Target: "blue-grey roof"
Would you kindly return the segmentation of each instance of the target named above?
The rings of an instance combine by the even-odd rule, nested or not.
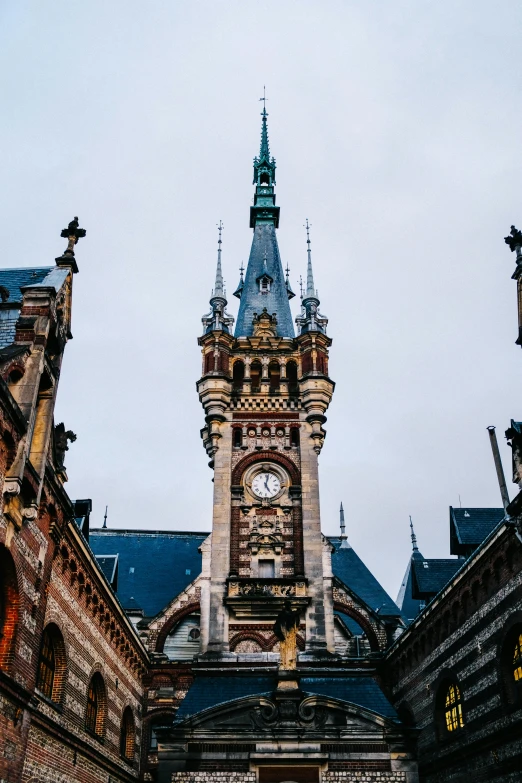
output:
[[[238,699],[256,695],[270,697],[277,686],[277,678],[267,676],[228,676],[200,676],[194,681],[181,704],[176,716],[176,722],[180,722],[207,709]],[[307,695],[319,695],[355,704],[387,718],[398,719],[397,714],[381,690],[376,681],[368,676],[363,677],[304,677],[300,679],[300,688]]]
[[[117,595],[123,606],[138,605],[148,617],[154,616],[161,610],[199,575],[201,568],[201,556],[198,549],[209,533],[91,529],[89,536],[89,543],[95,555],[119,555]],[[329,538],[336,549],[332,556],[332,565],[334,573],[340,580],[375,611],[384,616],[400,616],[399,609],[351,547],[340,549],[340,538]]]
[[[160,611],[201,573],[201,555],[198,550],[208,533],[149,531],[124,531],[97,529],[90,529],[89,544],[95,555],[118,555],[118,584],[117,595],[124,608],[131,605],[140,607],[148,617],[155,616]]]
[[[335,548],[332,558],[332,569],[334,574],[349,588],[364,601],[375,611],[379,610],[379,614],[385,616],[400,616],[400,610],[384,589],[355,552],[351,546],[341,547],[341,539],[337,537],[328,537]]]
[[[365,632],[363,628],[350,616],[338,611],[334,611],[335,616],[344,624],[353,635],[363,635]]]
[[[503,519],[505,515],[504,508],[454,508],[450,506],[450,550],[452,554],[464,554],[470,547],[477,548]]]
[[[277,334],[282,337],[294,337],[294,330],[286,285],[278,247],[275,225],[271,224],[260,224],[255,227],[249,260],[247,267],[244,285],[241,291],[240,305],[235,330],[235,336],[251,336],[253,332],[253,318],[255,313],[261,314],[265,307],[270,315],[275,313],[277,318]],[[258,279],[266,272],[272,279],[269,292],[261,294]],[[266,267],[264,262],[266,252]]]
[[[440,559],[418,559],[416,558],[412,560],[413,584],[413,597],[430,599],[440,592],[460,568],[461,568],[465,560],[456,558]]]
[[[53,287],[57,292],[60,288],[70,271],[67,267],[39,267],[37,268],[18,268],[0,269],[0,285],[9,291],[9,295],[5,302],[0,310],[0,348],[4,348],[14,343],[16,324],[19,316],[19,306],[22,300],[22,289],[28,287]],[[12,307],[7,306],[12,303]]]
[[[405,620],[410,623],[417,617],[425,603],[424,599],[413,598],[413,573],[412,562],[413,558],[410,558],[401,586],[397,600],[397,603]],[[416,554],[423,559],[419,552]]]

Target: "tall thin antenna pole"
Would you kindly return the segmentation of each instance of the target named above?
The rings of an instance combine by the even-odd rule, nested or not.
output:
[[[103,525],[103,529],[107,529],[107,518],[108,506],[106,506],[105,512]]]

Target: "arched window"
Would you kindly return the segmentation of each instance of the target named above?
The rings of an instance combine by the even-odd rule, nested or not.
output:
[[[43,633],[38,666],[37,683],[36,687],[46,697],[57,703],[61,702],[64,688],[66,671],[66,660],[64,640],[59,628],[54,624],[48,624]]]
[[[132,710],[129,706],[124,709],[121,726],[120,741],[120,756],[128,761],[133,761],[135,753],[135,736],[136,732],[134,719]]]
[[[293,428],[291,429],[290,434],[290,438],[291,446],[297,448],[299,447],[299,432],[298,428]]]
[[[464,728],[464,719],[463,715],[461,694],[459,686],[455,679],[448,677],[442,681],[438,689],[436,701],[436,715],[440,739],[448,738]]]
[[[293,361],[289,361],[286,366],[286,375],[288,382],[288,389],[290,394],[294,395],[298,393],[298,381],[297,364]]]
[[[251,383],[251,388],[252,392],[257,392],[260,390],[260,386],[262,370],[261,363],[257,361],[252,362],[250,371]]]
[[[280,385],[280,365],[276,362],[271,362],[268,369],[270,384],[270,391],[275,392],[279,391]]]
[[[103,739],[105,734],[105,729],[107,710],[107,700],[105,684],[100,673],[96,672],[91,679],[88,689],[87,698],[87,704],[85,722],[85,729],[91,733],[99,739]]]
[[[243,361],[239,360],[234,362],[233,367],[233,389],[238,391],[242,389],[243,385],[245,371],[245,367]]]
[[[242,430],[239,428],[234,428],[233,433],[233,444],[234,448],[240,448],[242,445]]]
[[[519,613],[509,621],[509,628],[504,637],[500,651],[500,680],[503,687],[503,693],[507,706],[518,709],[522,704],[522,623],[521,619],[522,615]]]
[[[461,698],[459,687],[456,683],[452,683],[446,688],[445,703],[445,718],[446,728],[448,732],[456,731],[464,726]]]
[[[13,658],[19,610],[19,597],[15,566],[12,556],[5,546],[0,545],[0,669],[8,670]]]

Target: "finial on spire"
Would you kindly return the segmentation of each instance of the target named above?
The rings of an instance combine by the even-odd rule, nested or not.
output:
[[[86,237],[86,230],[79,227],[79,220],[76,215],[73,220],[68,225],[68,227],[62,230],[60,236],[64,238],[68,239],[68,244],[66,249],[63,254],[55,259],[58,266],[71,266],[74,273],[78,272],[78,267],[75,258],[74,248],[80,238]]]
[[[240,270],[240,282],[243,283],[244,283],[244,271],[245,269],[243,265],[243,262],[241,262]]]
[[[267,86],[263,85],[263,97],[259,99],[259,101],[263,101],[264,105],[263,110],[263,114],[267,115],[266,110],[266,87]]]
[[[340,520],[341,538],[345,538],[345,520],[344,513],[343,504],[341,501],[340,508]]]
[[[108,506],[106,505],[105,513],[104,516],[103,529],[107,529],[107,520]]]
[[[300,297],[302,301],[304,295],[303,290],[303,281],[302,276],[301,274],[299,279],[300,291]]]
[[[411,533],[412,548],[414,552],[418,551],[417,541],[414,529],[411,515],[409,516]]]

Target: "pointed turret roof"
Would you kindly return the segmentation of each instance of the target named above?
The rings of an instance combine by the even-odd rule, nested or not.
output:
[[[325,315],[320,314],[318,309],[320,302],[314,283],[311,252],[310,229],[309,223],[307,218],[305,225],[307,237],[307,277],[305,294],[302,298],[302,312],[296,319],[299,333],[314,331],[322,332],[326,334],[326,328],[328,321]]]
[[[254,160],[254,180],[255,188],[254,203],[250,211],[250,226],[255,229],[244,281],[242,275],[234,295],[241,299],[235,332],[236,337],[254,335],[254,317],[265,310],[276,317],[278,337],[294,338],[294,331],[289,301],[294,295],[283,271],[276,234],[276,229],[279,223],[279,208],[275,204],[275,160],[270,155],[268,136],[266,107],[261,114],[262,119],[260,153]]]
[[[218,225],[218,229],[219,235],[215,283],[210,300],[211,311],[203,316],[202,321],[205,333],[215,330],[222,330],[228,333],[234,321],[233,317],[226,312],[227,301],[224,287],[224,283],[222,274],[221,257],[222,236],[223,226],[221,220]]]

